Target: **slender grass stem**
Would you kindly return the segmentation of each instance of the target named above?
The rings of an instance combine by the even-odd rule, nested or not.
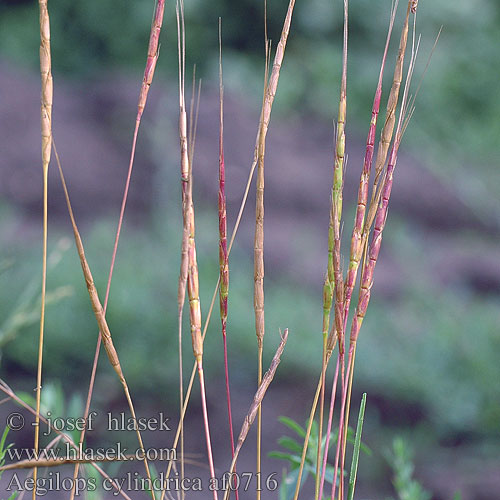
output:
[[[146,105],[148,94],[153,78],[159,54],[159,39],[163,21],[165,0],[157,0],[151,28],[146,64],[140,91],[137,108],[137,112],[127,173],[118,222],[113,248],[107,282],[104,302],[103,306],[104,316],[106,313],[112,279],[121,232],[131,179],[135,157],[136,147],[141,120]],[[84,422],[86,422],[88,417],[94,387],[98,361],[102,339],[100,331],[99,333],[92,368],[88,391],[84,413]],[[75,466],[73,474],[73,485],[70,496],[70,500],[73,500],[75,496],[76,479],[78,475],[79,465],[78,462]],[[83,443],[86,430],[85,426],[80,435],[79,445]]]
[[[338,356],[333,380],[330,401],[329,415],[328,418],[327,429],[331,429],[333,420],[334,410],[336,395],[336,390],[338,383],[339,366],[340,366],[339,358]],[[321,472],[321,476],[319,492],[318,498],[321,499],[323,498],[323,492],[326,470],[329,448],[331,432],[326,434],[326,439]],[[334,476],[333,480],[336,481],[336,477]]]
[[[51,156],[52,138],[52,125],[53,83],[51,67],[50,22],[47,0],[39,0],[40,49],[41,101],[41,125],[42,147],[43,191],[43,224],[42,255],[42,279],[41,302],[39,336],[37,364],[36,391],[36,408],[34,438],[34,450],[36,455],[38,454],[39,446],[40,409],[41,401],[44,336],[46,295],[47,262],[48,218],[48,170]],[[33,471],[33,480],[37,485],[37,467]],[[36,487],[32,493],[32,499],[36,500]]]
[[[32,415],[36,416],[37,412],[36,410],[30,406],[23,400],[0,378],[0,390],[22,407],[29,411]],[[115,490],[117,495],[121,495],[128,500],[131,500],[130,497],[123,492],[120,485],[108,475],[104,471],[100,466],[93,462],[89,464],[104,478],[109,481]],[[52,427],[51,419],[47,420],[43,415],[39,414],[40,421],[44,422],[49,428],[53,432],[57,434],[74,449],[78,451],[80,449],[70,437],[65,433]]]
[[[302,476],[305,463],[305,459],[307,452],[313,421],[315,416],[323,382],[323,377],[320,375],[314,398],[312,403],[305,435],[304,440],[299,467],[297,480],[294,493],[294,500],[298,498],[300,489]],[[326,371],[332,353],[336,342],[336,336],[330,334],[327,340],[326,362],[325,371]]]
[[[288,338],[288,329],[285,329],[278,347],[272,360],[269,368],[262,378],[262,381],[258,388],[253,401],[247,414],[244,419],[237,442],[234,456],[229,469],[229,476],[231,476],[235,469],[237,459],[244,442],[254,421],[259,408],[269,386],[273,379],[279,363]],[[231,488],[228,488],[224,495],[224,500],[228,500],[231,492]]]
[[[201,396],[204,425],[205,435],[207,446],[207,450],[209,465],[210,475],[212,480],[215,480],[215,471],[212,450],[208,417],[205,386],[203,368],[201,359],[197,361],[197,366],[199,378]],[[218,500],[217,489],[213,488],[213,496],[214,500]]]
[[[221,20],[219,17],[219,100],[220,104],[219,113],[219,182],[218,205],[219,227],[219,271],[220,285],[219,289],[220,305],[220,311],[222,331],[224,356],[224,365],[228,419],[229,433],[231,453],[231,458],[234,458],[234,443],[233,424],[231,402],[229,376],[227,339],[228,294],[229,288],[229,273],[227,243],[227,228],[225,182],[224,141],[223,85],[222,60],[222,37]],[[235,489],[236,500],[240,499],[238,489]]]
[[[86,258],[83,245],[74,216],[70,199],[61,164],[54,141],[52,141],[58,168],[73,232],[80,261],[94,314],[96,318],[107,355],[110,362],[122,385],[127,402],[134,422],[137,422],[135,409],[123,371],[112,338],[98,294],[91,271]],[[136,433],[139,445],[144,458],[143,460],[149,484],[152,485],[152,480],[148,461],[144,449],[144,445],[138,424],[136,427]],[[156,500],[153,487],[150,487],[149,490],[153,499]]]

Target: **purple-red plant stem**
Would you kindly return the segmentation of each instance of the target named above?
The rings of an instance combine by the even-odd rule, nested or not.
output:
[[[413,45],[411,58],[402,99],[401,109],[395,135],[381,189],[380,202],[377,207],[371,244],[368,247],[366,259],[363,266],[361,280],[360,291],[356,313],[353,319],[350,337],[348,376],[346,381],[349,385],[349,398],[352,379],[352,371],[354,367],[355,351],[360,328],[367,309],[370,298],[374,271],[380,250],[383,231],[387,217],[388,206],[393,182],[393,175],[396,164],[398,152],[402,137],[412,113],[412,109],[408,110],[408,94],[416,56],[415,48]],[[347,395],[347,385],[343,390],[343,401]],[[345,456],[345,445],[341,454]],[[408,9],[405,25],[407,25],[408,17]],[[345,443],[346,433],[343,440]]]
[[[280,331],[281,340],[269,367],[269,368],[263,376],[262,381],[256,392],[252,403],[247,414],[244,419],[238,438],[235,450],[235,454],[231,462],[229,470],[229,476],[231,476],[235,469],[236,462],[245,440],[257,414],[259,408],[268,388],[272,381],[282,356],[288,336],[288,329],[285,329],[283,335]],[[224,500],[229,500],[231,488],[227,488],[224,494]]]
[[[332,425],[336,393],[337,383],[338,385],[339,362],[339,358],[338,356],[332,387],[328,421],[327,425],[327,429],[331,429]],[[318,498],[321,499],[323,498],[323,492],[326,469],[331,432],[326,433],[326,439],[321,472],[321,477],[319,489],[319,493]],[[336,476],[332,479],[336,482]]]
[[[393,133],[396,120],[396,111],[403,73],[404,60],[405,56],[408,36],[409,16],[411,9],[412,0],[409,0],[400,39],[398,53],[395,66],[393,80],[387,103],[385,121],[382,130],[377,152],[375,163],[374,183],[373,183],[371,199],[368,208],[368,212],[363,230],[362,241],[362,246],[366,245],[369,233],[371,229],[379,201],[380,195],[379,182],[383,172]]]
[[[36,391],[36,408],[34,438],[34,452],[38,455],[39,443],[40,412],[41,400],[42,372],[44,337],[47,269],[48,212],[48,170],[51,156],[52,138],[52,128],[51,123],[53,99],[53,82],[51,68],[50,23],[47,0],[39,0],[40,48],[41,99],[41,125],[42,147],[43,195],[43,205],[42,274],[41,302],[37,364]],[[33,471],[33,478],[35,485],[37,482],[37,467]],[[32,493],[32,499],[36,500],[36,487]]]
[[[334,328],[336,332],[339,346],[338,361],[340,368],[342,384],[344,379],[344,351],[345,347],[343,314],[344,310],[344,283],[341,266],[341,225],[343,194],[343,175],[345,152],[345,129],[347,102],[347,59],[348,37],[348,0],[344,0],[343,48],[342,57],[342,73],[338,114],[336,136],[333,183],[329,225],[329,260],[328,269],[329,277],[331,281],[332,267],[333,263],[333,283],[329,283],[333,290],[335,299],[334,304]],[[316,476],[315,495],[316,500],[320,499],[321,481],[317,472]],[[328,436],[331,432],[332,422],[330,419],[326,431]],[[318,452],[316,469],[319,471],[321,458]],[[335,388],[337,383],[338,368],[335,373]],[[333,411],[334,402],[331,400],[330,407]],[[322,438],[322,432],[319,436],[320,443]],[[320,415],[320,424],[324,416]],[[326,446],[323,454],[327,454]]]
[[[383,78],[388,49],[398,3],[396,0],[392,13],[381,65],[378,82],[374,98],[370,124],[366,145],[364,161],[359,186],[357,207],[351,241],[350,260],[345,287],[344,314],[344,332],[347,325],[350,303],[355,282],[363,249],[362,238],[362,234],[368,198],[370,174],[373,160],[377,120],[379,114],[382,91]]]
[[[336,484],[336,479],[338,470],[341,447],[342,447],[343,437],[344,419],[346,398],[342,397],[339,422],[336,452],[334,466],[333,478],[334,478],[332,486],[331,495],[332,500],[335,498]],[[343,468],[342,466],[340,470],[339,491],[339,496],[342,496],[341,490],[342,484]],[[347,387],[347,383],[348,377],[345,377],[346,382],[342,384],[342,394],[346,391]]]
[[[219,17],[219,67],[220,115],[219,148],[219,184],[218,203],[219,225],[219,254],[220,276],[220,286],[219,290],[220,300],[220,312],[222,327],[226,392],[231,453],[231,459],[234,459],[234,438],[230,391],[228,362],[227,339],[228,294],[229,284],[229,271],[228,262],[227,239],[226,199],[225,188],[225,172],[224,151],[223,128],[223,91],[222,68],[222,45],[221,20]],[[235,490],[236,500],[240,499],[237,487]]]
[[[411,0],[408,3],[406,15],[402,30],[390,94],[388,99],[385,122],[381,135],[375,166],[375,178],[366,221],[361,217],[356,219],[355,224],[359,237],[359,225],[364,223],[362,234],[358,241],[354,242],[355,237],[353,231],[354,254],[351,252],[349,271],[353,273],[346,279],[351,281],[348,287],[354,287],[362,253],[366,249],[368,237],[374,219],[381,194],[379,187],[379,179],[382,174],[395,123],[396,110],[402,78],[404,59],[407,43],[409,15],[411,10]],[[342,397],[347,399],[345,421],[345,429],[343,440],[342,459],[344,459],[349,415],[351,390],[356,346],[356,342],[351,335],[349,350],[348,373],[347,377],[348,383],[348,394],[344,393]],[[364,211],[362,215],[366,215],[366,197]],[[391,18],[395,15],[396,3]],[[360,191],[362,182],[364,181],[360,179]],[[353,323],[358,319],[354,316]],[[365,267],[364,262],[362,275]]]
[[[206,401],[206,393],[205,389],[203,369],[202,364],[202,358],[197,361],[200,386],[204,424],[205,434],[209,464],[211,479],[214,480],[215,478],[215,473],[210,434]],[[213,499],[218,500],[217,490],[215,487],[213,490]]]
[[[74,216],[72,207],[60,160],[55,145],[54,141],[52,141],[62,186],[73,231],[76,246],[93,311],[103,340],[105,349],[109,360],[122,385],[129,407],[133,421],[137,421],[135,409],[125,377],[112,339],[111,332],[107,323],[104,312],[94,281],[91,271],[86,258],[83,245]],[[144,446],[139,427],[137,425],[135,429],[140,448],[143,454],[143,460],[148,479],[151,483],[151,476],[147,457],[144,451]],[[149,490],[153,499],[155,500],[154,488],[150,487]]]

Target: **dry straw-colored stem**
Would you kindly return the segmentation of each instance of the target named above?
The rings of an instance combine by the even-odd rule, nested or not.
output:
[[[151,28],[146,64],[143,76],[138,102],[137,112],[128,169],[119,217],[112,254],[106,289],[103,309],[105,315],[107,307],[115,262],[128,195],[135,156],[136,145],[142,116],[147,100],[148,94],[153,78],[159,53],[159,40],[164,14],[165,0],[157,0],[155,11]],[[87,421],[92,397],[101,343],[101,333],[99,333],[90,380],[84,415],[84,421]],[[73,475],[73,485],[76,485],[76,479],[78,475],[79,464],[76,464]],[[83,443],[85,435],[86,427],[81,432],[79,443]],[[75,495],[75,487],[73,486],[71,493],[70,500],[73,500]]]
[[[196,251],[195,230],[195,218],[192,194],[192,158],[194,151],[194,139],[193,139],[191,159],[188,154],[187,129],[187,115],[185,109],[184,86],[184,30],[183,1],[177,4],[177,13],[179,48],[179,93],[180,115],[179,126],[181,167],[183,226],[183,254],[181,258],[181,273],[179,281],[179,321],[182,321],[182,306],[184,301],[183,278],[183,274],[186,264],[182,260],[186,258],[185,249],[186,243],[184,235],[188,234],[187,245],[187,288],[189,303],[192,346],[199,377],[208,460],[211,478],[215,478],[215,471],[213,459],[206,401],[206,396],[203,367],[203,338],[201,330],[202,324],[199,291],[199,281]],[[184,416],[182,413],[180,421],[180,429],[182,429]],[[217,491],[213,489],[213,499],[217,500]]]
[[[280,71],[283,60],[291,23],[295,0],[290,0],[280,39],[278,43],[269,81],[267,77],[268,73],[269,43],[265,38],[266,50],[266,66],[264,95],[258,132],[256,142],[254,157],[254,162],[257,166],[256,215],[254,250],[254,305],[256,334],[258,343],[258,381],[260,385],[262,378],[263,343],[265,332],[264,301],[264,258],[263,254],[264,236],[264,163],[266,140],[272,108],[278,84]],[[261,464],[261,444],[262,422],[261,408],[259,406],[258,412],[257,447],[257,464],[256,473],[260,476]],[[257,500],[260,500],[260,489],[257,488]]]
[[[37,411],[25,402],[0,378],[0,390],[6,394],[11,399],[31,413],[31,414],[36,416]],[[78,451],[79,447],[75,443],[67,434],[54,428],[51,423],[51,421],[46,419],[43,415],[39,414],[40,421],[45,423],[51,431],[55,433],[70,445],[74,449]],[[91,466],[104,478],[108,480],[112,484],[116,491],[116,493],[129,500],[131,500],[129,496],[123,491],[118,483],[105,473],[103,469],[94,462],[91,462]]]
[[[221,19],[219,18],[219,99],[220,103],[219,116],[219,181],[218,204],[219,230],[219,277],[220,281],[219,294],[220,311],[222,331],[224,356],[224,364],[229,433],[231,453],[233,459],[235,450],[229,376],[227,338],[226,332],[227,328],[228,304],[229,278],[228,253],[227,242],[227,218],[225,184],[224,138],[223,87],[222,58],[222,40]],[[235,490],[236,500],[239,500],[239,492]]]
[[[396,12],[398,4],[396,0],[390,18],[390,22],[380,69],[378,81],[373,103],[370,124],[367,138],[365,154],[362,171],[359,184],[357,205],[351,241],[349,266],[346,279],[345,290],[344,319],[344,328],[347,322],[352,294],[354,288],[363,250],[362,235],[368,198],[370,174],[373,161],[374,146],[377,122],[380,108],[384,70]]]
[[[76,245],[82,269],[93,311],[95,316],[108,358],[122,385],[134,423],[137,421],[135,409],[123,371],[112,339],[111,332],[107,323],[102,305],[100,301],[90,268],[86,259],[83,245],[74,216],[70,199],[62,168],[57,151],[54,144],[54,151],[59,171],[61,181],[74,235]],[[136,433],[141,451],[145,451],[142,438],[138,424],[136,427]],[[150,471],[148,461],[144,453],[144,465],[149,482],[152,484]],[[149,490],[153,499],[155,500],[153,488]]]
[[[234,456],[229,469],[229,477],[234,472],[236,463],[240,452],[245,440],[257,414],[259,406],[260,406],[268,388],[272,381],[281,359],[288,337],[288,329],[285,329],[278,347],[268,370],[264,375],[247,414],[244,419],[237,442]],[[225,493],[224,500],[228,500],[231,492],[231,488],[228,488]]]
[[[364,228],[362,240],[358,251],[364,248],[381,194],[382,188],[378,189],[379,182],[384,170],[384,166],[391,140],[395,122],[395,116],[402,77],[408,30],[408,21],[411,5],[411,0],[408,6],[402,31],[391,91],[389,97],[387,106],[386,119],[382,132],[375,165],[375,176],[371,200],[368,211],[368,216]],[[339,458],[341,474],[339,488],[339,499],[342,500],[344,495],[344,480],[342,472],[344,467],[347,433],[347,421],[349,413],[350,400],[347,404],[347,394],[353,366],[352,362],[357,333],[353,335],[352,329],[351,334],[348,358],[348,371],[346,380],[342,379],[342,398],[338,441],[334,469],[334,477],[336,477]],[[359,301],[358,306],[353,322],[353,328],[355,324],[358,332],[361,324]],[[332,499],[335,495],[336,482],[332,486]],[[364,273],[363,269],[361,281],[363,288]]]
[[[42,374],[45,316],[46,294],[47,260],[48,210],[48,171],[51,155],[52,128],[51,124],[53,97],[53,83],[51,69],[50,23],[47,0],[39,0],[40,48],[41,98],[41,125],[42,147],[43,191],[43,231],[41,310],[40,317],[39,340],[37,365],[36,408],[34,442],[34,448],[37,454],[39,447],[39,435]],[[37,468],[32,471],[35,484],[37,479]],[[32,499],[36,500],[36,488],[32,493]]]
[[[341,226],[343,195],[343,174],[345,163],[345,129],[347,102],[347,54],[348,32],[348,1],[344,0],[344,18],[342,64],[342,72],[336,134],[333,180],[331,203],[329,218],[328,245],[328,260],[327,275],[324,286],[323,313],[323,350],[321,374],[324,378],[326,371],[326,358],[327,340],[325,327],[328,328],[331,305],[334,296],[334,328],[337,336],[339,347],[339,360],[343,374],[344,352],[344,323],[343,319],[344,305],[344,285],[341,264]],[[320,479],[321,457],[321,437],[323,433],[324,392],[324,382],[322,385],[319,424],[319,435],[316,460],[315,500],[319,500],[322,487]],[[296,486],[296,499],[299,491],[301,477],[299,477]],[[327,435],[330,434],[331,429],[327,427]]]
[[[268,92],[271,96],[269,100],[264,102],[264,107],[259,124],[259,132],[261,128],[262,121],[266,130],[269,123],[274,97],[276,93],[278,85],[280,71],[284,56],[288,35],[290,28],[293,10],[295,4],[295,0],[290,0],[283,27],[281,39],[276,52],[271,75],[268,86]],[[257,166],[258,150],[258,134],[254,155],[236,220],[231,236],[228,248],[228,256],[230,255],[232,247],[240,225],[243,213],[245,207],[254,173]],[[203,329],[202,339],[204,339],[212,314],[220,281],[220,276],[215,286],[207,316]],[[185,415],[189,401],[197,368],[196,361],[193,366],[191,376],[186,391],[183,410],[182,414]],[[180,434],[180,425],[178,425],[173,444],[174,449],[177,447]],[[169,462],[166,472],[165,477],[168,478],[172,467],[172,462]],[[161,500],[164,500],[166,492],[162,492]],[[333,342],[329,338],[329,345],[333,345]]]
[[[196,254],[195,231],[194,208],[192,200],[192,178],[190,173],[188,195],[189,234],[188,255],[188,280],[187,284],[190,310],[190,318],[193,353],[197,364],[200,386],[207,451],[211,478],[215,478],[215,472],[212,451],[206,401],[206,397],[203,367],[203,340],[201,330],[201,309],[199,295],[199,285],[197,261]],[[213,499],[217,500],[217,491],[213,488]]]

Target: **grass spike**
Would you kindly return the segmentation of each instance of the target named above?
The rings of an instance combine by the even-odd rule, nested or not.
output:
[[[8,385],[4,380],[0,379],[0,390],[6,394],[11,399],[31,413],[32,415],[36,416],[37,411],[20,398]],[[130,497],[123,492],[119,484],[113,479],[99,466],[95,462],[91,462],[91,466],[104,478],[108,480],[116,490],[116,495],[120,495],[128,500],[131,500]],[[50,420],[47,420],[44,416],[40,414],[40,420],[46,424],[51,431],[57,434],[74,449],[78,450],[79,448],[71,438],[65,433],[54,428]]]
[[[134,163],[137,140],[142,116],[146,105],[149,91],[153,78],[159,54],[159,39],[163,22],[165,0],[157,0],[155,9],[153,14],[153,18],[148,46],[147,58],[137,105],[137,112],[127,175],[122,200],[117,228],[114,242],[103,307],[104,314],[106,313],[112,279],[125,211]],[[84,413],[84,421],[86,421],[89,414],[101,344],[102,340],[100,332],[98,337],[91,374]],[[73,500],[75,496],[76,479],[78,475],[79,464],[76,463],[73,474],[73,486],[71,492],[70,500]],[[83,443],[86,430],[84,427],[80,435],[80,443]]]
[[[109,327],[105,318],[105,314],[96,289],[90,267],[86,259],[83,245],[74,216],[70,199],[61,164],[54,142],[53,146],[68,211],[73,231],[78,254],[92,307],[99,329],[109,361],[121,383],[127,400],[133,421],[137,422],[135,409],[123,371],[114,345]],[[144,452],[144,447],[142,437],[138,426],[136,426],[136,433],[140,448],[143,452],[144,456],[144,464],[147,476],[151,483],[151,474],[147,458]],[[149,488],[153,500],[156,500],[153,488]]]
[[[228,413],[228,420],[231,454],[232,459],[235,451],[234,442],[232,413],[230,391],[228,361],[227,338],[226,331],[227,327],[228,305],[229,273],[227,243],[227,232],[225,178],[224,145],[223,132],[224,128],[223,97],[224,90],[223,85],[222,58],[222,22],[219,17],[219,100],[220,104],[219,113],[219,183],[218,204],[219,226],[219,272],[220,284],[219,291],[224,357],[224,364],[226,391],[226,397]],[[238,500],[239,496],[238,489],[235,490],[236,500]]]

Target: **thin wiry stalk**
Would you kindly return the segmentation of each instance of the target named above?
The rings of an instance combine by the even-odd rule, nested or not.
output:
[[[74,216],[61,164],[54,144],[54,150],[67,207],[70,218],[76,245],[90,300],[108,358],[122,385],[130,410],[133,421],[137,423],[136,413],[125,377],[112,339],[111,332],[107,323],[102,305],[100,301],[90,268],[86,259],[83,245]],[[151,486],[152,483],[148,461],[145,453],[141,434],[138,425],[136,425],[136,433],[140,448],[144,456],[144,464],[146,473]],[[151,497],[155,500],[154,489],[150,488]]]
[[[38,411],[30,406],[15,393],[7,384],[4,380],[0,379],[0,390],[6,394],[11,399],[31,413],[35,417]],[[43,415],[39,414],[40,420],[46,424],[51,431],[56,433],[74,449],[78,451],[80,449],[70,437],[68,434],[56,429],[52,425],[51,420],[47,420]],[[128,500],[131,500],[130,497],[123,492],[119,484],[104,472],[102,468],[93,462],[90,465],[97,470],[99,474],[110,482],[116,490],[116,493],[119,494]]]
[[[279,82],[279,78],[281,67],[284,57],[295,1],[296,0],[290,0],[281,35],[280,42],[278,45],[268,85],[268,91],[269,99],[264,102],[264,107],[259,124],[259,132],[261,128],[261,121],[263,124],[263,129],[267,132],[271,114],[272,106]],[[243,212],[245,207],[254,173],[257,166],[258,150],[258,137],[257,137],[253,160],[250,169],[234,228],[232,232],[228,248],[228,256],[229,256],[237,233],[240,225]],[[209,309],[203,330],[202,339],[204,339],[212,313],[216,298],[218,289],[220,282],[220,278],[218,278],[212,297]],[[191,377],[187,387],[183,412],[184,415],[189,401],[197,366],[195,361],[193,367]],[[179,425],[174,440],[173,449],[177,447],[180,431]],[[168,479],[172,466],[172,462],[169,462],[165,477]],[[165,489],[162,493],[161,500],[164,500],[165,494]]]
[[[344,373],[344,322],[343,318],[344,306],[344,285],[341,264],[341,224],[343,197],[343,177],[345,150],[345,128],[347,101],[347,54],[348,32],[348,0],[344,0],[343,54],[342,59],[342,73],[337,123],[333,183],[331,205],[329,219],[328,255],[328,275],[330,292],[335,295],[334,319],[334,326],[337,336],[339,348],[337,368],[334,372],[338,375],[338,368],[340,364],[342,378]],[[320,477],[321,457],[321,445],[323,430],[324,389],[322,395],[320,419],[320,432],[319,436],[316,466],[315,499],[321,498],[319,495],[323,488]],[[323,354],[322,361],[322,373],[326,373],[326,358]],[[324,324],[323,329],[323,351],[326,345]],[[327,427],[327,437],[331,431],[331,418]],[[330,404],[330,413],[333,413],[334,399]],[[300,488],[300,482],[297,482],[296,488]],[[332,382],[337,383],[337,375]],[[332,387],[332,396],[336,390]],[[327,454],[327,447],[323,453]],[[329,288],[325,286],[327,293]]]
[[[344,329],[346,326],[352,294],[354,288],[363,250],[362,239],[362,235],[368,198],[370,174],[373,160],[374,148],[377,120],[379,112],[381,99],[383,78],[388,49],[393,27],[398,4],[397,0],[391,12],[389,27],[380,70],[378,82],[374,98],[363,166],[359,185],[357,206],[352,235],[351,239],[350,258],[345,287],[344,322]]]
[[[282,354],[286,344],[288,336],[288,329],[285,329],[278,347],[268,370],[264,375],[255,395],[253,401],[247,414],[244,419],[237,442],[234,456],[229,469],[229,477],[234,472],[237,459],[243,444],[254,421],[259,408],[268,388],[272,381],[281,359]],[[228,500],[231,492],[231,488],[228,488],[225,493],[224,500]]]
[[[252,168],[249,174],[240,206],[234,228],[233,229],[228,247],[228,257],[229,257],[233,246],[236,235],[240,226],[241,220],[248,196],[254,172],[254,168]],[[220,282],[220,277],[218,277],[212,296],[208,312],[205,321],[202,334],[202,339],[204,340],[214,307]],[[197,365],[195,360],[193,366],[184,401],[184,405],[181,416],[181,422],[185,415],[189,401],[196,373]],[[179,440],[180,432],[180,424],[179,422],[176,432],[172,448],[176,449]],[[173,463],[174,462],[170,461],[167,467],[165,476],[168,480]],[[164,500],[166,491],[164,489],[162,492],[161,500]]]
[[[348,421],[354,364],[357,339],[369,303],[373,281],[373,274],[380,250],[382,235],[386,220],[389,200],[392,187],[393,175],[397,159],[398,152],[402,137],[412,113],[412,109],[408,109],[408,94],[413,72],[418,46],[412,45],[412,54],[404,89],[400,113],[395,135],[381,189],[380,202],[376,211],[373,236],[363,263],[358,303],[351,330],[348,363],[348,379],[343,390],[343,400],[348,396],[349,402],[345,411],[346,415],[346,422]],[[342,437],[344,443],[341,456],[345,456],[345,450],[346,432]]]
[[[264,232],[263,228],[264,210],[264,162],[266,138],[274,99],[279,79],[280,72],[290,28],[295,0],[290,0],[280,39],[278,43],[271,73],[269,80],[267,78],[268,71],[269,45],[266,38],[266,80],[258,134],[257,135],[254,157],[254,163],[258,165],[256,203],[256,215],[254,257],[254,303],[256,332],[258,343],[258,382],[262,380],[262,368],[263,340],[265,332],[264,307],[264,290],[263,285],[264,273],[263,246]],[[260,478],[261,448],[261,436],[262,420],[261,409],[259,406],[258,412],[257,447],[257,473]],[[260,500],[260,491],[257,487],[256,500]]]
[[[389,200],[392,188],[393,175],[396,164],[400,143],[407,124],[412,112],[407,106],[409,85],[410,85],[413,72],[416,54],[418,50],[418,43],[416,49],[412,49],[412,55],[406,81],[398,123],[396,130],[394,142],[392,146],[387,167],[381,188],[381,199],[376,211],[373,235],[367,251],[367,257],[366,262],[363,266],[357,309],[352,324],[350,338],[351,345],[349,350],[354,350],[362,323],[369,303],[373,281],[373,275],[380,249],[382,239],[382,235],[386,220]]]
[[[36,407],[34,442],[35,453],[38,453],[39,445],[39,434],[42,374],[45,316],[46,294],[47,262],[48,218],[48,169],[51,157],[52,129],[51,123],[53,98],[53,83],[51,69],[50,23],[47,0],[39,0],[40,46],[40,69],[42,90],[41,95],[41,125],[42,147],[43,191],[43,215],[42,270],[41,308],[40,317],[39,340],[37,366]],[[35,485],[37,480],[37,468],[32,472]],[[32,493],[32,499],[36,500],[36,487]]]
[[[310,435],[321,391],[324,379],[321,373],[318,384],[311,408],[311,409],[303,445],[298,474],[299,482],[299,486],[295,488],[294,499],[296,500],[298,497],[303,470],[309,442]],[[334,329],[333,328],[327,338],[326,349],[326,361],[325,366],[327,367],[337,341]]]
[[[265,332],[264,299],[264,259],[263,255],[264,235],[264,168],[265,146],[265,137],[261,123],[261,127],[259,131],[257,178],[256,183],[257,187],[256,194],[256,216],[254,246],[254,300],[255,322],[256,333],[258,344],[258,385],[262,382],[263,348],[263,344]],[[256,475],[260,480],[261,474],[261,451],[262,429],[262,408],[260,405],[257,411],[257,441],[256,464]],[[266,56],[263,100],[265,101],[266,97],[269,65],[270,47],[266,38]],[[256,494],[257,500],[261,499],[260,484],[257,483]]]
[[[185,193],[183,181],[183,197],[185,213],[189,230],[188,249],[188,270],[187,283],[190,311],[190,318],[193,352],[195,359],[195,366],[198,370],[207,450],[211,478],[215,479],[215,470],[213,460],[207,409],[203,367],[203,342],[206,330],[201,334],[201,309],[199,297],[199,285],[196,253],[194,207],[192,195],[192,165],[194,154],[194,145],[196,134],[201,87],[201,80],[198,89],[198,98],[194,122],[194,126],[190,125],[190,143],[188,152],[187,143],[181,139],[181,152],[188,161],[188,174]],[[183,421],[194,377],[192,375],[183,411],[181,417],[181,422]],[[185,111],[184,113],[184,121],[181,120],[182,131],[181,136],[186,134],[185,121]],[[213,499],[217,500],[217,491],[213,489]],[[193,91],[196,86],[193,78]],[[194,109],[191,105],[191,117]],[[181,170],[184,177],[185,170]],[[166,492],[162,491],[162,498]],[[183,152],[183,143],[186,147]],[[194,102],[194,91],[192,102]],[[183,8],[183,2],[180,7]]]
[[[136,145],[142,116],[147,100],[148,94],[153,78],[159,54],[159,40],[164,14],[165,0],[157,0],[156,8],[154,13],[149,40],[147,58],[140,91],[138,102],[137,112],[128,169],[120,211],[118,223],[112,254],[105,295],[103,309],[105,315],[109,298],[111,284],[115,262],[128,195],[135,156]],[[85,423],[89,414],[101,344],[101,333],[99,333],[94,358],[84,414]],[[70,500],[74,499],[75,493],[76,479],[78,475],[79,464],[76,464],[74,469],[73,478],[73,486],[71,492]],[[83,443],[86,430],[85,426],[81,433],[79,443]]]
[[[188,243],[189,235],[188,198],[187,194],[189,174],[189,162],[188,155],[187,134],[186,130],[187,126],[184,91],[185,71],[185,37],[183,0],[176,2],[176,12],[178,39],[179,106],[179,123],[180,155],[182,190],[182,201],[183,229],[181,249],[181,260],[178,287],[178,337],[179,359],[179,390],[180,412],[182,412],[184,395],[183,380],[182,341],[182,321],[188,275]],[[181,482],[184,478],[185,471],[184,460],[184,422],[181,414],[180,423],[180,462]],[[185,496],[184,489],[181,488],[182,500]]]
[[[226,333],[228,310],[229,273],[227,243],[226,195],[225,192],[225,166],[224,157],[223,122],[224,118],[223,109],[223,100],[222,45],[221,20],[219,17],[219,75],[220,109],[219,156],[219,183],[218,204],[219,226],[219,263],[220,271],[219,275],[220,281],[219,293],[220,299],[220,311],[223,341],[226,394],[231,453],[231,458],[233,458],[235,453],[231,403],[229,377],[227,342]],[[236,499],[240,497],[237,488],[235,491]]]
[[[337,363],[334,375],[334,380],[332,385],[332,389],[330,399],[330,404],[328,420],[327,425],[327,429],[331,429],[332,425],[334,410],[336,395],[336,390],[338,383],[338,378],[340,363],[339,357],[337,357]],[[322,499],[326,469],[327,460],[328,456],[331,433],[329,431],[326,435],[325,447],[323,457],[319,494],[318,498]]]
[[[341,243],[341,235],[340,231],[343,199],[343,176],[345,149],[345,132],[347,81],[347,24],[348,2],[344,0],[344,27],[343,64],[337,124],[333,183],[331,205],[329,219],[327,283],[325,280],[323,308],[323,342],[322,373],[326,373],[326,358],[325,353],[329,319],[333,297],[335,293],[335,329],[337,333],[339,344],[339,358],[343,367],[344,340],[343,335],[343,282],[340,251]],[[323,439],[319,438],[316,465],[315,499],[319,499],[320,485],[321,443]],[[324,387],[323,383],[321,399],[319,422],[319,436],[323,435]],[[326,432],[330,434],[330,428]]]
[[[215,480],[215,475],[206,402],[205,388],[203,366],[203,338],[201,332],[201,310],[199,294],[199,285],[198,270],[196,254],[195,231],[194,206],[192,198],[192,172],[191,165],[189,165],[187,197],[186,203],[189,227],[188,256],[188,272],[187,287],[189,300],[191,332],[193,352],[197,366],[199,378],[202,404],[207,451],[211,478]],[[217,492],[214,487],[213,494],[214,500],[217,500]]]
[[[347,273],[344,299],[343,324],[344,332],[347,323],[352,292],[354,286],[363,248],[362,234],[368,194],[369,179],[372,161],[376,126],[380,105],[384,69],[398,1],[396,2],[391,12],[390,23],[375,95],[372,111],[372,117],[369,130],[365,155],[358,194],[358,203],[351,241],[351,248],[349,268]],[[342,395],[341,412],[339,427],[339,435],[336,454],[335,473],[337,468],[337,462],[339,455],[339,447],[342,447],[340,470],[344,470],[345,451],[347,435],[347,429],[349,414],[349,404],[344,416],[347,394],[347,383],[350,387],[352,381],[351,362],[352,355],[349,350],[347,374],[347,382],[342,378]],[[344,497],[344,479],[341,471],[339,491],[339,499]],[[390,121],[385,123],[390,127]],[[331,490],[334,491],[335,485]]]
[[[356,273],[362,251],[366,251],[368,235],[370,231],[382,193],[383,187],[377,188],[383,170],[395,123],[395,114],[397,106],[401,82],[408,35],[408,27],[409,15],[412,10],[412,3],[409,1],[403,27],[391,90],[387,105],[386,120],[381,135],[376,162],[374,183],[368,216],[364,226],[363,233],[357,249],[358,264],[355,268]],[[347,400],[345,407],[345,419],[346,423],[342,439],[342,461],[344,460],[347,437],[347,428],[349,417],[356,343],[351,329],[351,336],[348,357],[348,375],[342,398]],[[362,269],[362,284],[364,277],[367,259],[365,257]],[[358,310],[353,319],[353,324],[359,321],[357,317]],[[357,275],[354,274],[352,283],[353,287]],[[413,67],[414,59],[413,54],[410,68]],[[356,219],[355,225],[364,222]],[[404,123],[400,132],[400,135],[404,130]],[[357,328],[356,339],[361,324]],[[398,7],[396,3],[394,10]]]

